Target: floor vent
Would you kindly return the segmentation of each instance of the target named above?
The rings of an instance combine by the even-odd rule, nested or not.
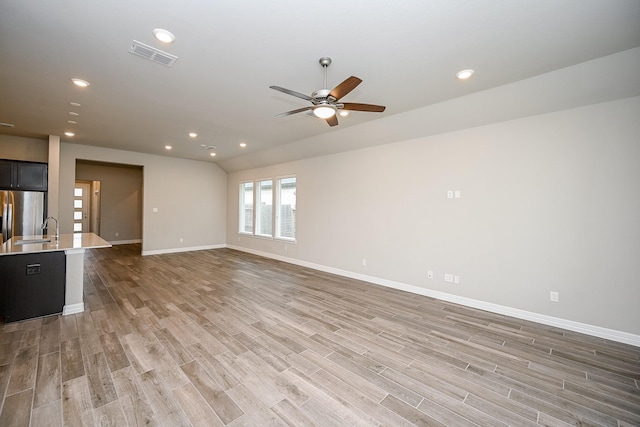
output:
[[[165,66],[170,67],[174,64],[178,57],[162,51],[153,47],[146,45],[138,41],[134,40],[130,48],[129,52],[136,55],[140,56],[149,60]]]

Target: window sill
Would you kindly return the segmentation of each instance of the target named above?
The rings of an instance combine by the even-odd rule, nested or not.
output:
[[[244,232],[238,232],[238,237],[246,237],[259,239],[264,240],[269,240],[291,244],[297,244],[297,239],[293,238],[279,237],[272,237],[274,236],[256,234]]]

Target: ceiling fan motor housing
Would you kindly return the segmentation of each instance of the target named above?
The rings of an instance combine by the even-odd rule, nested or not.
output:
[[[328,95],[331,91],[330,89],[321,89],[314,91],[311,95],[312,100],[310,101],[315,105],[335,103],[337,99]]]

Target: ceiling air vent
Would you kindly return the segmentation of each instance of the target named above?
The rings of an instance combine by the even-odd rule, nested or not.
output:
[[[129,52],[137,55],[152,61],[166,66],[171,67],[178,58],[178,57],[162,51],[153,47],[146,45],[138,41],[134,40],[130,48]]]

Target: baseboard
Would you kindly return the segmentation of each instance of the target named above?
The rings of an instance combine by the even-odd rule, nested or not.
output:
[[[84,303],[76,303],[78,304],[64,305],[62,315],[69,315],[83,312],[84,310]]]
[[[116,245],[133,244],[140,243],[143,241],[140,239],[131,239],[133,240],[128,240],[112,241],[108,242],[112,245]]]
[[[152,255],[165,254],[185,252],[205,250],[225,248],[228,246],[225,244],[220,244],[218,245],[213,245],[201,246],[178,248],[173,248],[156,250],[144,251],[143,249],[142,254],[143,256]]]
[[[408,292],[491,312],[516,318],[531,321],[613,341],[640,347],[640,335],[610,329],[597,326],[527,311],[455,295],[380,278],[299,260],[269,253],[232,245],[226,245],[228,248],[304,267],[371,283]]]

